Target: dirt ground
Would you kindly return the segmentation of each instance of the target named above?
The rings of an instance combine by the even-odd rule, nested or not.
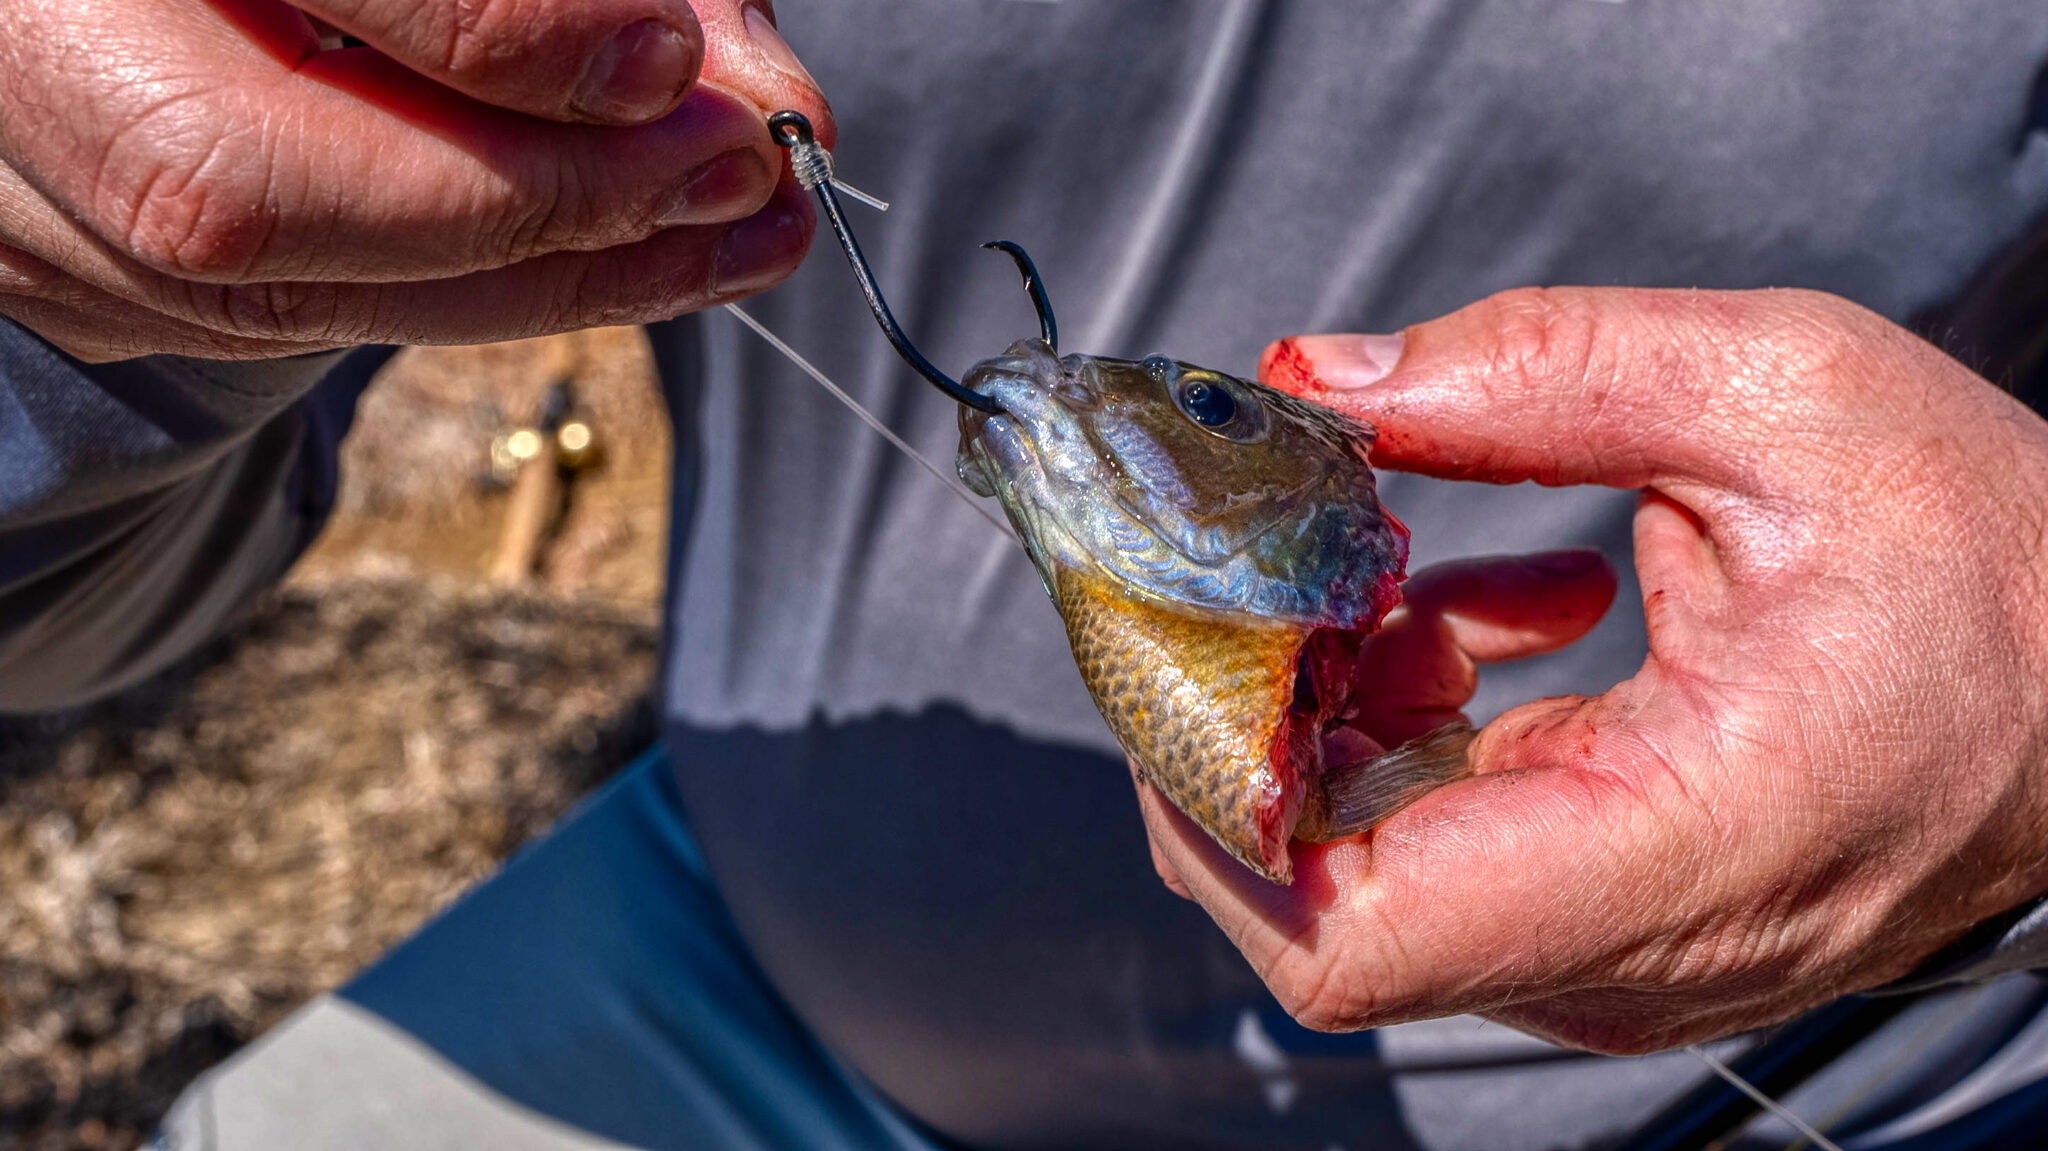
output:
[[[157,680],[81,712],[0,720],[0,1149],[135,1148],[184,1085],[314,995],[346,978],[479,878],[654,737],[648,693],[657,654],[667,467],[666,425],[639,333],[612,330],[510,345],[406,351],[372,388],[344,454],[344,490],[331,528],[287,581],[224,639]],[[497,587],[485,580],[505,516],[507,489],[490,475],[491,439],[537,411],[553,377],[574,376],[579,415],[597,432],[602,463],[573,476],[528,585]]]

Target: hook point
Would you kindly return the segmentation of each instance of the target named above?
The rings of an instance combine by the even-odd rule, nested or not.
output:
[[[1057,354],[1058,340],[1056,322],[1039,273],[1030,257],[1018,243],[1006,240],[996,240],[982,243],[982,249],[1000,251],[1009,256],[1018,268],[1040,323],[1042,341]]]

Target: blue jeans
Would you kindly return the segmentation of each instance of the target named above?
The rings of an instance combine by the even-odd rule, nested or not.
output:
[[[202,1080],[167,1121],[160,1145],[170,1148],[550,1147],[938,1149],[822,1049],[799,1025],[748,959],[687,832],[669,764],[658,748],[643,755],[540,840],[326,1002],[296,1016],[211,1084]]]

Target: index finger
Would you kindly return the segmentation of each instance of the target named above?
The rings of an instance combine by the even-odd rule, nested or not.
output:
[[[666,228],[743,219],[767,203],[785,159],[767,136],[764,111],[728,90],[700,83],[667,118],[635,128],[605,128],[551,123],[478,103],[420,77],[370,48],[323,52],[295,62],[277,59],[199,0],[109,0],[87,7],[53,5],[0,46],[0,65],[36,92],[0,104],[0,151],[41,184],[41,190],[110,246],[159,272],[208,283],[271,280],[390,281],[448,278],[559,251],[590,251],[641,241]],[[70,44],[96,40],[130,67],[87,70],[63,66]],[[830,116],[815,93],[795,105],[815,117],[829,140]],[[128,29],[129,43],[106,43],[106,28]]]

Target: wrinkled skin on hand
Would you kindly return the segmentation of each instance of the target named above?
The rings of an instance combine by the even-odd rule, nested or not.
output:
[[[767,112],[790,106],[809,114],[828,144],[833,126],[813,82],[775,32],[767,0],[361,0],[0,0],[0,312],[85,360],[105,360],[163,351],[221,358],[276,356],[366,342],[475,342],[663,318],[763,290],[794,270],[813,235],[813,215],[764,127]],[[339,48],[343,32],[370,46]]]
[[[1265,885],[1222,856],[1154,794],[1140,796],[1163,876],[1210,911],[1294,1015],[1312,1027],[1341,1030],[1472,1011],[1562,1043],[1618,1054],[1659,1049],[1779,1021],[1831,998],[1898,978],[1978,923],[2048,891],[2048,590],[2042,586],[2048,501],[2048,425],[1996,388],[1895,325],[1837,298],[1804,292],[1655,292],[1612,289],[1512,292],[1407,331],[1395,366],[1383,338],[1298,337],[1268,351],[1264,377],[1378,425],[1377,465],[1455,479],[1639,488],[1635,563],[1645,593],[1650,656],[1636,675],[1602,695],[1534,701],[1488,724],[1472,748],[1479,775],[1439,790],[1360,839],[1296,850],[1294,888]],[[1511,643],[1478,619],[1583,614],[1569,594],[1533,586],[1439,597],[1425,643],[1383,666],[1381,682],[1447,714],[1470,697],[1469,662],[1542,646],[1530,633]]]

